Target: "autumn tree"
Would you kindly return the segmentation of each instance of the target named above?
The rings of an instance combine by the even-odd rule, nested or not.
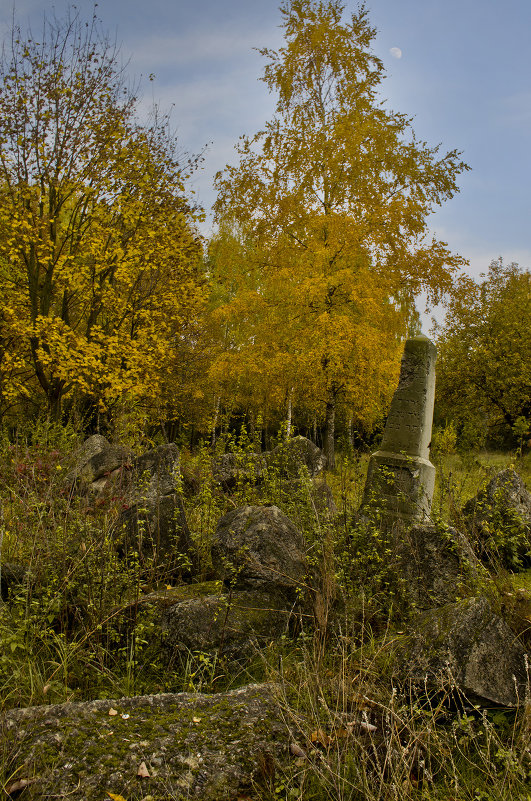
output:
[[[47,18],[37,38],[15,26],[0,58],[0,268],[2,275],[2,319],[0,323],[0,369],[4,406],[24,393],[36,399],[43,392],[50,413],[58,419],[64,397],[85,398],[103,408],[121,397],[147,400],[160,397],[165,367],[173,361],[204,298],[198,267],[201,249],[192,209],[185,196],[184,181],[193,159],[181,166],[168,119],[155,111],[149,124],[140,123],[136,113],[137,97],[127,85],[116,47],[105,36],[96,17],[86,24],[75,11],[65,19]]]
[[[445,322],[438,330],[437,414],[442,422],[446,419],[456,422],[463,446],[483,444],[487,435],[502,437],[517,443],[525,435],[529,437],[531,430],[531,340],[529,333],[531,326],[531,274],[529,270],[522,270],[515,262],[507,265],[500,258],[491,262],[487,275],[478,282],[469,277],[461,277],[456,294],[448,301]]]
[[[428,236],[428,214],[457,191],[457,178],[466,167],[456,150],[444,153],[416,139],[409,118],[387,109],[380,96],[384,65],[370,50],[375,34],[363,6],[346,21],[340,0],[292,0],[281,5],[285,44],[277,51],[266,49],[260,51],[267,61],[263,79],[277,98],[276,115],[255,136],[242,138],[237,146],[239,162],[218,174],[216,212],[222,236],[226,230],[243,237],[249,252],[239,266],[218,260],[218,275],[229,272],[226,314],[245,326],[246,307],[269,309],[269,332],[263,340],[275,344],[310,378],[326,418],[328,458],[333,464],[333,429],[338,399],[342,397],[353,407],[365,403],[372,406],[397,357],[417,293],[424,288],[433,301],[451,287],[454,272],[464,261],[449,252],[447,245]],[[249,342],[256,343],[261,336],[249,329]],[[233,360],[244,358],[245,349],[240,345]],[[249,318],[262,321],[261,313],[250,313]]]

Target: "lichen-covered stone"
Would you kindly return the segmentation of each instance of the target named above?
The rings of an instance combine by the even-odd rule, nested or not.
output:
[[[397,571],[404,583],[405,594],[410,602],[418,609],[426,609],[456,601],[463,593],[466,587],[470,587],[480,579],[478,561],[466,537],[454,528],[439,526],[427,523],[420,523],[411,527],[397,526],[396,534],[395,553],[397,561]]]
[[[3,756],[5,776],[29,780],[23,796],[27,800],[67,798],[71,801],[101,801],[110,792],[132,801],[150,797],[155,801],[183,801],[195,798],[207,801],[236,798],[240,791],[260,782],[264,764],[283,767],[288,759],[288,732],[276,702],[273,685],[249,685],[240,689],[215,695],[180,693],[62,704],[9,711],[0,718],[0,752]],[[141,778],[137,775],[140,764],[145,764],[149,777]]]
[[[133,457],[131,450],[125,447],[110,444],[106,438],[98,434],[89,437],[73,455],[73,465],[66,475],[65,480],[67,484],[72,484],[78,480],[87,485],[98,481],[107,475],[117,470],[132,461]]]
[[[215,459],[212,466],[213,479],[218,482],[225,491],[232,491],[241,483],[256,485],[261,481],[266,467],[265,454],[247,453],[243,452],[241,453],[229,453],[223,454]]]
[[[113,531],[114,539],[121,554],[125,556],[132,552],[138,553],[141,564],[164,564],[167,571],[173,572],[175,568],[183,567],[187,573],[189,569],[187,562],[194,559],[194,548],[187,522],[181,495],[176,493],[139,501],[122,512]]]
[[[300,608],[280,595],[257,591],[236,591],[204,597],[193,597],[179,602],[165,609],[162,616],[162,629],[166,635],[166,641],[185,661],[191,653],[198,652],[211,654],[233,662],[243,662],[257,655],[260,649],[283,635],[291,633],[300,620]]]
[[[492,609],[487,599],[482,596],[463,600],[424,612],[414,621],[413,630],[404,651],[400,673],[404,680],[408,680],[423,691],[426,687],[451,689],[456,688],[472,701],[492,703],[510,707],[524,702],[528,679],[527,672],[527,657],[520,642],[505,622]]]
[[[128,493],[132,503],[139,503],[143,501],[153,502],[160,497],[178,492],[181,487],[180,454],[178,447],[171,443],[148,451],[138,457],[132,462],[128,477],[130,485]]]
[[[306,573],[306,548],[303,536],[289,519],[275,506],[243,506],[228,513],[220,521],[216,530],[212,550],[212,560],[224,581],[239,589],[257,589],[286,592],[291,595],[302,583]]]
[[[479,491],[476,496],[466,503],[462,511],[462,516],[481,557],[488,561],[495,559],[505,567],[515,571],[531,565],[531,496],[520,476],[512,469],[506,469],[495,475],[488,484]]]
[[[265,455],[268,466],[276,468],[284,475],[288,477],[297,478],[302,467],[307,470],[310,477],[315,477],[323,470],[326,464],[326,458],[321,449],[307,438],[299,435],[282,443]]]
[[[242,482],[259,486],[267,475],[271,476],[275,475],[288,480],[298,478],[302,469],[308,473],[310,477],[314,477],[322,471],[326,463],[326,459],[322,451],[308,439],[302,436],[296,436],[280,444],[272,450],[261,453],[228,453],[216,458],[213,463],[213,476],[225,490],[230,491]]]

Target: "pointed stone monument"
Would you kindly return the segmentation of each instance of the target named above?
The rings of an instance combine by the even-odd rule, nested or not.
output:
[[[361,511],[365,515],[377,510],[388,523],[396,521],[412,522],[429,519],[435,480],[435,467],[429,460],[434,402],[436,347],[426,336],[420,335],[407,340],[402,360],[399,383],[393,397],[380,449],[372,455],[369,464]]]

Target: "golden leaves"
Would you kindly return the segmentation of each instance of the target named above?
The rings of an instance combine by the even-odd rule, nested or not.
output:
[[[216,176],[218,195],[215,208],[220,231],[212,246],[215,279],[222,290],[216,320],[225,327],[226,353],[221,357],[242,380],[268,382],[268,392],[281,400],[292,385],[297,389],[293,402],[317,414],[328,392],[340,393],[362,419],[373,421],[389,399],[384,383],[396,376],[401,338],[405,336],[415,293],[424,285],[435,295],[451,287],[453,272],[460,261],[440,242],[424,243],[429,211],[456,191],[456,178],[466,167],[452,154],[441,158],[436,149],[413,140],[409,118],[389,111],[376,100],[376,89],[383,77],[383,64],[371,54],[370,46],[375,34],[363,9],[344,22],[341,5],[333,0],[316,5],[308,0],[299,0],[283,7],[285,43],[279,51],[262,50],[268,61],[263,79],[278,96],[277,114],[254,138],[244,137],[238,146],[239,164]],[[282,374],[269,369],[280,353],[285,356]]]

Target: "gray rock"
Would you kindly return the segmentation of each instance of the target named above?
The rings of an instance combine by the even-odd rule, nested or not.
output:
[[[409,527],[398,527],[396,534],[395,552],[397,559],[397,573],[404,581],[406,594],[410,602],[418,609],[425,609],[453,602],[463,595],[463,589],[477,581],[479,565],[478,561],[466,537],[454,528],[445,528],[432,524],[422,523]]]
[[[134,460],[131,465],[130,478],[131,486],[129,491],[133,504],[146,500],[153,502],[158,497],[175,493],[181,489],[180,453],[178,448],[175,444],[171,443],[146,452]]]
[[[527,657],[520,642],[504,621],[493,612],[487,599],[480,597],[464,600],[425,612],[414,621],[414,632],[410,635],[400,673],[422,691],[425,687],[445,689],[457,688],[471,701],[512,707],[524,702],[527,684]]]
[[[240,483],[244,482],[256,485],[261,483],[267,473],[275,471],[283,478],[290,479],[297,479],[300,474],[301,468],[306,469],[311,478],[322,472],[327,460],[321,450],[308,439],[302,436],[297,436],[281,444],[272,450],[260,454],[252,453],[230,453],[224,454],[216,459],[213,464],[213,475],[226,491],[231,491]]]
[[[138,553],[142,566],[164,565],[169,575],[182,567],[185,573],[189,572],[188,560],[193,560],[193,544],[185,513],[181,495],[176,493],[141,501],[134,504],[122,512],[113,531],[114,540],[122,555],[126,556],[132,551]]]
[[[462,516],[481,557],[488,561],[494,558],[501,562],[503,566],[513,570],[529,566],[531,562],[531,495],[519,475],[513,469],[507,469],[500,472],[463,507]]]
[[[311,478],[318,475],[324,468],[326,464],[326,458],[322,451],[310,440],[302,436],[296,436],[281,444],[265,455],[268,466],[275,467],[285,476],[295,478],[299,476],[301,467],[306,468]]]
[[[146,452],[133,461],[122,481],[122,490],[128,506],[121,514],[114,530],[114,538],[122,553],[137,552],[144,566],[163,565],[169,575],[178,572],[188,574],[191,564],[187,566],[187,561],[193,562],[195,558],[192,538],[187,521],[183,502],[179,450],[175,444],[168,444]]]
[[[109,791],[133,801],[148,797],[160,801],[200,798],[204,801],[236,798],[240,791],[271,776],[276,766],[282,770],[289,762],[289,734],[276,700],[273,685],[261,684],[214,695],[179,693],[73,703],[14,710],[2,715],[0,727],[1,750],[7,777],[28,782],[23,797],[29,801],[38,799],[67,798],[73,801],[101,801]],[[150,776],[142,779],[137,775],[142,762]],[[112,708],[119,713],[110,717]]]
[[[215,532],[212,550],[212,560],[223,580],[238,589],[256,589],[288,592],[291,597],[304,580],[307,568],[305,539],[291,521],[275,506],[243,506],[228,513],[221,519]]]
[[[215,459],[212,466],[213,477],[222,487],[226,491],[232,491],[241,483],[257,484],[261,481],[266,465],[265,455],[252,453],[226,453]]]
[[[231,662],[243,662],[255,656],[265,645],[293,631],[300,620],[299,611],[295,604],[282,596],[260,591],[235,591],[187,599],[165,609],[162,615],[162,629],[166,634],[166,643],[179,654],[185,663],[191,654],[198,651],[222,657]]]
[[[88,438],[78,450],[73,455],[74,464],[67,474],[65,480],[69,485],[79,480],[87,485],[96,482],[132,461],[133,457],[132,452],[129,448],[112,445],[101,435],[95,434]]]

